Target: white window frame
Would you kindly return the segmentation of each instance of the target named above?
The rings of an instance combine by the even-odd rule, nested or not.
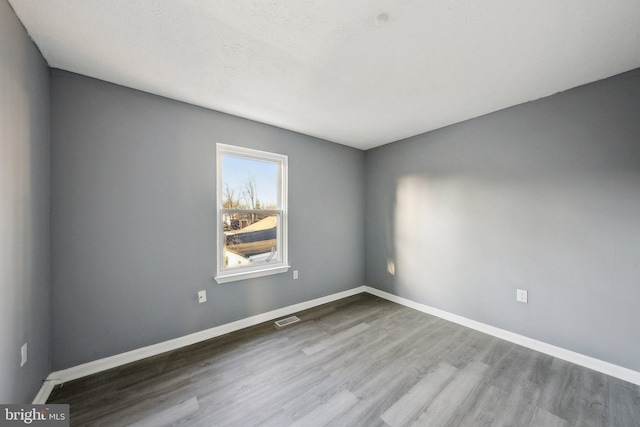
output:
[[[216,143],[217,175],[217,212],[216,216],[217,242],[217,263],[215,279],[217,283],[224,283],[277,274],[285,273],[291,268],[288,264],[288,219],[287,202],[288,180],[288,156],[238,146]],[[277,242],[279,255],[279,262],[262,263],[245,267],[224,268],[225,263],[224,256],[224,245],[225,239],[222,218],[225,213],[233,212],[244,213],[248,211],[259,213],[278,212]],[[223,209],[222,157],[226,155],[249,159],[276,163],[278,167],[278,209],[274,211],[237,209]]]

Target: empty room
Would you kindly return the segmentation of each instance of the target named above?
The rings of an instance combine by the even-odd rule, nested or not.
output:
[[[0,425],[153,426],[640,426],[640,3],[636,1],[424,1],[203,1],[0,0]]]

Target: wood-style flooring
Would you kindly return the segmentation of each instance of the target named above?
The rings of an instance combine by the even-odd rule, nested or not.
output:
[[[302,321],[278,329],[270,322],[64,384],[55,388],[48,403],[70,403],[71,424],[81,426],[298,426],[596,426],[640,426],[640,387],[367,294],[360,294],[296,314]]]

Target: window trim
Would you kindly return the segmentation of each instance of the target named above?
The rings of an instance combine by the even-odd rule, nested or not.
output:
[[[226,144],[216,143],[216,232],[217,236],[216,251],[216,273],[215,280],[219,284],[282,273],[286,273],[290,268],[288,264],[288,212],[287,208],[288,194],[288,157],[284,155]],[[234,269],[224,269],[224,257],[223,242],[225,238],[222,222],[222,215],[232,210],[223,207],[222,158],[226,155],[234,156],[253,160],[273,162],[277,164],[279,178],[278,187],[278,209],[270,212],[278,212],[280,218],[277,239],[278,249],[281,253],[281,261],[277,263],[255,265],[247,267],[238,267]],[[247,209],[238,209],[238,211],[247,211]],[[248,210],[252,211],[263,211],[261,210]]]

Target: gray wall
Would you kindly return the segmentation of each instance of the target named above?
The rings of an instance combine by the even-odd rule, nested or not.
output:
[[[615,77],[366,152],[366,284],[408,299],[623,366],[640,371],[639,307],[640,297],[640,69]],[[529,290],[529,304],[515,301],[516,287]],[[395,276],[388,272],[389,259],[395,264]]]
[[[32,401],[50,369],[49,347],[50,341],[49,184],[49,71],[45,62],[6,1],[0,0],[0,403],[26,403]],[[24,367],[20,368],[20,347],[28,342],[28,361]]]
[[[59,70],[52,70],[52,173],[53,367],[57,370],[167,340],[282,307],[364,285],[364,152],[354,149]],[[292,268],[299,270],[300,278],[294,281],[291,273],[219,285],[214,281],[216,256],[216,203],[215,142],[244,146],[289,155],[289,249]],[[195,294],[202,289],[208,290],[208,303],[198,305]]]

